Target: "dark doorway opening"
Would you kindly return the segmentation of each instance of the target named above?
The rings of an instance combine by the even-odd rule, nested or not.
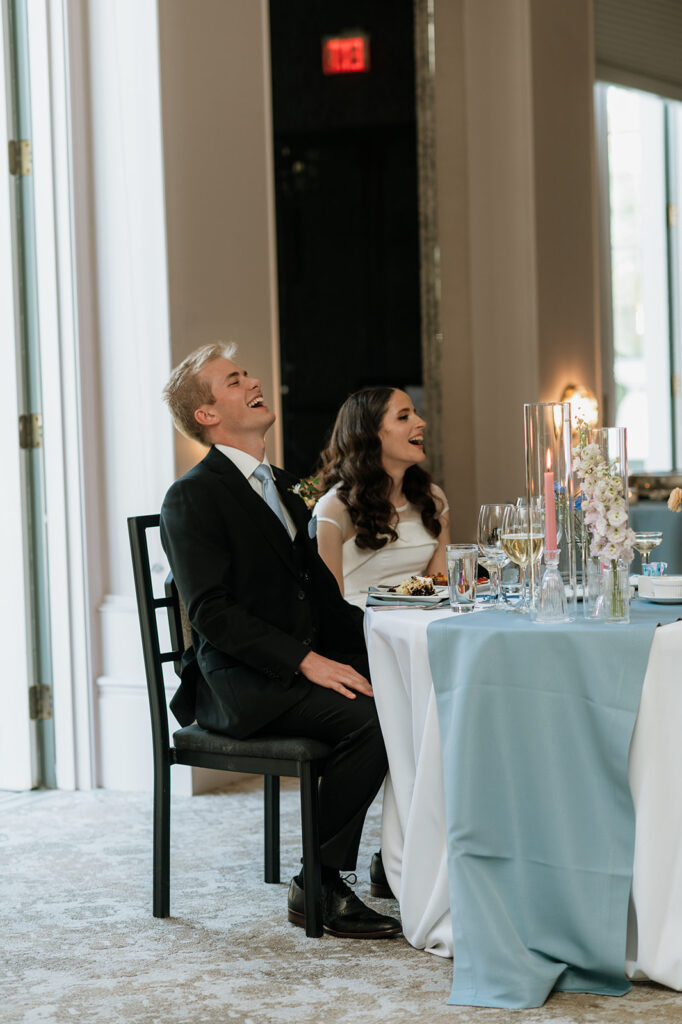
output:
[[[413,5],[411,0],[270,0],[278,271],[284,453],[286,469],[300,476],[310,473],[327,438],[340,404],[352,391],[376,384],[393,384],[409,391],[418,406],[421,398],[421,359]],[[370,71],[325,75],[322,63],[322,38],[348,35],[358,30],[369,38]]]

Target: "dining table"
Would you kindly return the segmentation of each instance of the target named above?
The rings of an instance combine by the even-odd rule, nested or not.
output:
[[[467,614],[453,614],[450,608],[370,607],[365,613],[365,627],[375,699],[390,764],[383,797],[382,855],[388,881],[399,902],[404,936],[416,948],[453,960],[453,980],[448,1002],[459,1005],[517,1008],[541,1006],[553,990],[623,995],[633,980],[647,979],[682,990],[682,803],[677,782],[682,778],[682,607],[632,601],[630,624],[614,625],[579,617],[567,623],[539,624],[526,615],[486,606]]]

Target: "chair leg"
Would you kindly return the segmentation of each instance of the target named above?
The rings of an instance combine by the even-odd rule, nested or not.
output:
[[[301,767],[300,785],[303,851],[303,869],[305,928],[307,937],[318,937],[323,934],[322,915],[322,903],[319,836],[318,773],[313,762],[302,762]]]
[[[266,883],[280,883],[280,781],[279,776],[264,775],[264,879]]]
[[[169,917],[170,911],[170,763],[156,763],[154,779],[153,844],[153,916],[162,918]]]

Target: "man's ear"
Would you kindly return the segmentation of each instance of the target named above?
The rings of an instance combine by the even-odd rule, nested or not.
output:
[[[213,405],[202,405],[194,411],[194,416],[197,422],[203,427],[212,427],[221,421]]]

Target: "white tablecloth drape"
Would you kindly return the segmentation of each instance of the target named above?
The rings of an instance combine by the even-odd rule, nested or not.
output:
[[[427,625],[437,617],[451,615],[450,610],[437,611],[368,609],[365,622],[375,698],[388,752],[390,774],[385,787],[382,832],[382,849],[387,878],[400,903],[404,935],[413,946],[444,957],[452,956],[452,932],[449,903],[440,733],[427,649]],[[625,969],[631,978],[648,978],[673,988],[682,989],[682,798],[678,797],[682,777],[682,621],[657,629],[652,645],[629,760],[629,779],[635,807],[636,829],[633,889]]]

